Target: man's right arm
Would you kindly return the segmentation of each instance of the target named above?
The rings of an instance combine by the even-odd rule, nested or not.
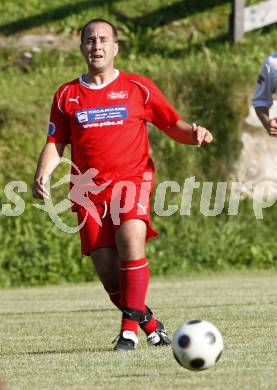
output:
[[[257,115],[265,129],[267,130],[268,134],[273,136],[277,136],[277,118],[271,118],[270,120],[269,112],[269,108],[265,106],[256,106],[258,107],[254,107]]]
[[[58,165],[63,154],[64,149],[66,145],[65,143],[54,143],[48,142],[50,143],[46,143],[42,150],[40,155],[36,172],[34,179],[33,189],[32,193],[34,198],[40,198],[38,199],[48,198],[49,194],[46,188],[46,184],[50,176],[54,170]]]

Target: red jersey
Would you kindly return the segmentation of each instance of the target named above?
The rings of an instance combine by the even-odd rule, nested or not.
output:
[[[52,107],[47,141],[57,143],[71,143],[72,159],[82,173],[91,168],[96,168],[99,172],[94,180],[98,185],[109,181],[113,183],[123,180],[141,177],[146,170],[153,170],[153,164],[149,154],[149,148],[148,135],[146,123],[150,122],[160,129],[165,129],[172,126],[180,119],[179,115],[152,81],[145,77],[134,74],[130,74],[116,70],[113,79],[106,83],[99,86],[92,86],[84,82],[81,77],[63,85],[59,88],[55,95]]]

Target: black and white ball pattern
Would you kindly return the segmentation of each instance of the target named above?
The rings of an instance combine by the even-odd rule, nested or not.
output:
[[[173,339],[172,346],[174,358],[181,366],[191,370],[202,370],[207,369],[215,365],[215,364],[219,359],[223,350],[223,339],[221,334],[217,328],[214,325],[207,321],[201,320],[190,320],[179,327],[174,334]]]

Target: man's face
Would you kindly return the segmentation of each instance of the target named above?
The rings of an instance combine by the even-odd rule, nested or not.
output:
[[[83,43],[80,44],[81,51],[88,65],[91,70],[103,72],[103,71],[107,71],[113,68],[114,58],[117,54],[118,50],[118,44],[114,41],[113,32],[111,26],[105,23],[99,23],[93,23],[87,26],[85,30],[84,39]]]

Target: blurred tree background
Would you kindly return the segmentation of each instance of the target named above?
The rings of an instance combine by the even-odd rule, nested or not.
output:
[[[155,81],[186,121],[200,123],[212,130],[215,140],[213,144],[199,149],[174,143],[151,125],[149,131],[153,158],[156,166],[156,185],[165,180],[175,180],[182,186],[186,178],[195,176],[197,181],[227,181],[240,154],[242,145],[240,139],[257,75],[264,58],[277,48],[277,27],[273,25],[246,34],[242,42],[233,46],[229,39],[229,18],[231,11],[231,1],[221,0],[180,1],[176,0],[88,1],[52,0],[45,2],[35,0],[21,1],[2,0],[0,7],[0,91],[0,205],[12,202],[5,196],[4,189],[10,180],[26,181],[28,192],[19,194],[25,201],[25,212],[17,217],[0,216],[0,287],[94,280],[95,276],[88,259],[80,256],[79,233],[72,235],[64,233],[57,228],[46,214],[32,206],[31,187],[39,153],[45,141],[50,108],[53,95],[59,85],[77,77],[87,69],[79,51],[78,37],[81,27],[90,19],[97,17],[105,18],[118,25],[120,36],[120,53],[116,64],[119,69],[146,75]],[[276,268],[277,245],[275,237],[277,212],[275,205],[264,212],[264,219],[256,220],[251,199],[241,199],[238,216],[228,216],[228,199],[222,213],[215,217],[204,217],[199,210],[201,188],[195,192],[190,216],[180,216],[179,212],[168,218],[153,215],[154,224],[161,236],[148,245],[152,274],[162,275],[203,270],[211,271],[252,268]],[[68,188],[64,185],[53,191],[54,200],[64,199]],[[61,218],[73,227],[76,223],[75,215],[68,210]],[[168,194],[166,202],[181,205],[181,194]],[[53,182],[69,171],[67,166],[62,165],[55,171]],[[32,44],[23,45],[26,36]],[[40,44],[48,38],[53,44]],[[258,1],[248,1],[248,5]]]

